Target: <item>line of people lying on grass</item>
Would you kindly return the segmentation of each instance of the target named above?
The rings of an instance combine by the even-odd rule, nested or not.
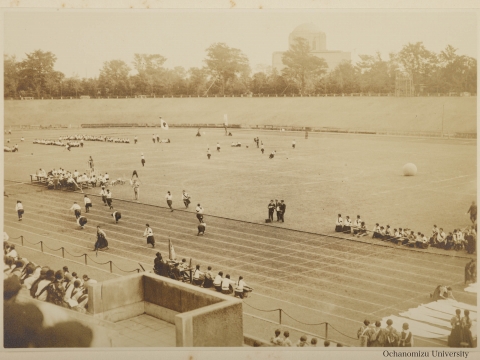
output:
[[[106,187],[125,183],[125,181],[121,178],[111,181],[108,173],[96,175],[94,170],[90,170],[90,176],[85,172],[82,174],[75,170],[72,172],[59,168],[58,170],[54,169],[47,173],[44,169],[40,168],[35,175],[38,178],[46,178],[46,182],[48,189],[63,189],[61,188],[73,189],[77,188],[81,191],[85,185],[87,188],[88,186],[97,187],[97,186]]]
[[[212,271],[212,267],[208,266],[207,272],[200,271],[200,265],[197,264],[194,269],[190,264],[188,264],[185,258],[180,262],[175,260],[163,259],[161,253],[158,251],[154,260],[154,273],[161,276],[168,277],[172,279],[184,282],[190,282],[190,271],[192,278],[192,283],[193,285],[205,288],[214,288],[215,290],[224,294],[234,294],[234,296],[243,299],[244,297],[248,297],[248,293],[252,292],[254,289],[248,286],[243,279],[243,276],[239,276],[237,281],[231,280],[229,274],[224,275],[223,271],[221,271],[215,276]]]
[[[318,339],[313,336],[308,342],[308,338],[306,335],[302,335],[298,341],[293,346],[292,340],[291,342],[289,331],[284,331],[283,338],[281,330],[277,329],[275,332],[275,336],[270,339],[270,343],[275,346],[294,347],[292,346],[301,347],[317,347]],[[324,347],[330,347],[330,341],[325,339],[324,343]],[[337,347],[343,347],[343,345],[337,342]]]
[[[70,273],[67,266],[64,266],[62,270],[54,270],[47,266],[41,266],[25,258],[21,258],[15,250],[15,245],[4,241],[4,277],[17,276],[23,288],[28,290],[32,298],[51,303],[67,308],[76,310],[80,312],[86,312],[88,304],[88,292],[87,285],[98,282],[89,278],[88,275],[83,275],[83,280],[79,279],[75,272]]]
[[[79,135],[74,135],[72,136],[64,136],[59,137],[59,141],[66,140],[79,140],[83,145],[83,141],[100,141],[105,142],[124,143],[130,143],[130,139],[128,138],[122,138],[116,137],[116,138],[105,136]]]
[[[422,249],[426,249],[430,246],[440,248],[447,250],[453,249],[457,251],[463,249],[472,255],[476,250],[476,232],[474,227],[468,227],[462,231],[461,229],[455,229],[447,235],[442,228],[438,228],[434,225],[431,236],[427,237],[424,233],[414,231],[408,228],[397,228],[391,229],[390,225],[381,226],[377,222],[372,230],[368,230],[365,223],[358,214],[353,224],[348,215],[344,221],[340,213],[338,215],[335,226],[335,231],[354,235],[358,237],[366,236],[371,232],[372,238],[412,247],[416,247]]]
[[[52,140],[38,139],[34,139],[32,144],[39,144],[50,145],[59,146],[78,147],[83,147],[83,141],[78,142],[72,141],[64,142],[60,140]]]
[[[16,143],[13,147],[5,146],[4,147],[4,152],[18,152],[19,150],[18,146]]]

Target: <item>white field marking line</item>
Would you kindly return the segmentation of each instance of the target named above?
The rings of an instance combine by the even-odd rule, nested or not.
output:
[[[342,297],[347,297],[343,295],[337,295],[337,294],[326,291],[323,291]],[[257,265],[265,268],[272,270],[271,269],[270,267],[262,265]],[[346,285],[346,287],[350,287],[355,289],[359,289],[357,287]],[[328,282],[336,284],[336,282],[325,280],[323,281]],[[241,261],[243,262],[242,263],[250,264],[251,263]],[[124,234],[123,235],[132,237],[132,236]],[[395,296],[386,295],[386,296],[393,297]],[[285,272],[284,270],[280,270],[280,271]],[[266,276],[264,277],[268,278],[270,277]],[[413,283],[417,285],[419,284],[415,283]],[[208,245],[203,245],[206,246],[210,246]],[[63,220],[61,221],[65,221],[67,220]],[[278,278],[275,279],[278,280]],[[121,240],[120,242],[122,242]],[[387,275],[386,277],[388,277]],[[262,282],[261,280],[260,282]],[[362,301],[361,299],[360,301]],[[370,301],[369,303],[371,303]]]
[[[322,290],[323,293],[327,293],[331,294],[335,296],[344,297],[350,300],[351,300],[351,298],[347,296],[330,292],[325,290]],[[382,305],[380,304],[376,304],[371,302],[358,299],[357,300],[357,301],[364,302],[374,305]],[[273,269],[265,266],[259,265],[260,266],[261,266],[268,269],[268,270],[272,270]],[[134,237],[129,235],[123,234],[123,235],[131,237]],[[36,221],[38,220],[31,219],[30,217],[30,220]],[[115,240],[124,243],[126,242],[124,242],[119,240]],[[241,263],[248,264],[250,263],[244,262]],[[268,278],[268,276],[262,275],[263,276]],[[378,293],[374,292],[373,293],[378,295]],[[62,220],[62,221],[67,222],[66,220]],[[304,287],[309,287],[301,285]],[[368,292],[372,292],[370,291],[365,291]],[[12,217],[14,216],[12,215],[11,215]],[[113,231],[108,231],[111,232]],[[272,279],[274,278],[269,278]]]
[[[341,259],[334,256],[324,255],[322,256],[329,258],[333,258],[341,261],[342,262],[359,263],[363,265],[379,267],[383,269],[384,267],[377,265],[373,264],[363,263],[357,261],[345,259]],[[260,263],[271,259],[263,259],[256,262],[250,262],[248,264],[257,265],[271,269],[270,267],[262,265]],[[167,230],[174,233],[193,237],[195,235],[188,234],[184,234],[184,233],[172,230]],[[244,245],[236,244],[236,246],[245,247],[249,249],[257,249]],[[227,243],[221,240],[208,239],[213,242]],[[291,257],[297,258],[301,260],[305,258],[292,255]],[[280,262],[286,264],[287,264],[287,268],[294,265],[284,262]],[[411,274],[402,270],[393,270],[399,272],[403,272],[409,274]],[[335,264],[336,266],[349,269],[349,268],[342,266],[338,264]],[[387,248],[387,250],[380,252],[382,253],[388,250],[395,249],[393,248]],[[249,255],[254,257],[260,258],[260,256],[254,255]],[[379,276],[390,277],[382,274],[379,274]],[[274,254],[278,255],[272,251],[266,251]],[[358,270],[364,272],[369,272],[366,270]],[[369,256],[372,254],[368,254],[361,257]],[[278,257],[283,257],[284,255],[283,253]],[[234,259],[239,260],[239,256]],[[424,277],[427,277],[427,275],[420,275]],[[369,245],[373,247],[373,243]],[[416,281],[412,283],[418,284]],[[99,214],[94,216],[100,216]],[[319,261],[314,260],[318,263]],[[66,221],[65,219],[61,221]],[[121,225],[117,227],[122,227]],[[406,279],[402,281],[407,281]]]
[[[4,187],[11,186],[15,186],[29,184],[28,182],[19,182],[21,183],[8,184],[4,184]]]
[[[17,245],[20,245],[22,249],[23,248],[27,248],[33,251],[39,252],[39,253],[58,258],[63,260],[66,261],[72,262],[83,266],[92,267],[96,269],[96,270],[100,270],[116,276],[123,276],[123,275],[111,272],[108,270],[103,269],[99,267],[88,264],[82,263],[78,261],[64,258],[54,254],[43,252],[41,252],[41,250],[36,249],[26,245],[21,245],[20,241]],[[10,227],[12,226],[8,225],[6,226]]]
[[[332,244],[340,245],[348,248],[348,244],[343,244],[343,239],[334,240],[324,239],[323,235],[306,234],[307,238],[301,238],[302,241],[307,241],[311,240],[318,241],[326,241],[323,245],[328,246]],[[273,238],[269,236],[265,236],[256,234],[247,233],[250,236],[256,237],[260,237],[269,240],[273,240],[285,242],[291,244],[291,241]],[[444,262],[439,262],[428,260],[427,261],[438,265],[455,267],[463,269],[463,266],[460,266],[448,264],[444,264]],[[244,236],[246,233],[236,230],[230,229],[221,229],[225,232],[233,232],[242,234]],[[169,219],[171,220],[191,225],[191,222],[186,220],[180,219]],[[242,238],[234,237],[229,235],[219,234],[223,236],[231,237],[237,240],[249,241]],[[374,243],[357,243],[365,248],[370,246]],[[297,235],[294,236],[288,235],[295,240],[301,237]],[[338,250],[330,249],[326,249],[335,252],[344,252]],[[256,230],[264,233],[268,230],[258,229]],[[145,214],[151,217],[151,213],[146,213],[140,212],[140,214]],[[319,248],[318,246],[312,245],[306,245],[310,247]],[[132,203],[132,205],[145,205],[138,203]],[[391,260],[384,260],[386,261],[396,263],[396,261]],[[44,193],[41,195],[52,197]],[[433,253],[427,253],[430,255],[436,255]],[[425,267],[421,267],[423,269],[430,269]],[[289,229],[286,229],[290,232],[293,232]],[[421,255],[417,258],[420,259],[422,255]],[[180,227],[178,224],[174,226]],[[322,237],[322,239],[318,239],[318,237]],[[411,265],[414,266],[420,267],[416,265]],[[32,195],[38,195],[37,193]],[[138,219],[137,217],[132,217]],[[425,261],[423,258],[422,261]],[[127,213],[129,212],[127,209]]]
[[[325,290],[320,290],[324,293],[328,293],[336,297],[343,297],[349,299],[347,300],[352,300],[352,298],[344,295],[329,292]],[[376,304],[365,300],[357,299],[354,301],[363,302],[372,305],[376,306],[380,306],[383,304]],[[140,246],[123,241],[119,240],[115,240],[116,242],[127,244],[134,247],[140,247]],[[66,236],[72,238],[82,241],[88,241],[81,239],[75,237],[62,234],[58,232],[58,235]],[[240,268],[241,271],[248,273],[253,274],[258,276],[258,274],[247,271]],[[304,285],[298,285],[294,285],[305,288],[312,290],[313,289],[309,287]],[[278,280],[275,278],[269,277],[265,275],[260,275],[260,276],[274,280]],[[343,306],[335,305],[351,311],[357,311]],[[290,284],[291,286],[291,282],[287,281],[279,280],[278,281]],[[230,266],[230,268],[239,269],[239,267],[234,267]],[[37,222],[41,222],[41,221],[30,219]],[[147,257],[146,255],[136,254],[142,256]],[[249,263],[245,262],[241,262],[248,265]],[[10,220],[9,220],[11,223],[16,223]],[[61,227],[65,229],[70,229],[65,227]],[[59,240],[55,240],[58,241],[63,242],[65,241]],[[206,253],[201,251],[197,251],[201,253]],[[323,303],[330,304],[325,302],[319,301]],[[127,235],[126,236],[132,237],[134,236]],[[125,250],[120,250],[121,251],[128,252]],[[118,257],[124,258],[123,257],[116,255]],[[108,254],[113,255],[112,252]],[[271,267],[267,269],[272,270]],[[129,261],[134,261],[133,259]],[[209,262],[213,264],[215,263]],[[256,284],[256,282],[253,283]],[[33,226],[28,226],[31,227]]]
[[[306,270],[306,271],[298,273],[299,275],[310,272],[314,271],[318,271],[330,273],[331,272],[325,271],[325,268],[331,267],[335,266],[341,268],[346,268],[342,266],[337,264],[329,264],[329,265],[315,269]],[[387,253],[390,249],[390,252],[396,251],[394,247],[389,247],[384,251],[376,253],[375,256]],[[427,285],[419,282],[405,280],[404,278],[399,281],[409,282],[423,287],[423,286],[427,287]],[[372,256],[372,254],[365,254],[367,255],[362,255],[356,258],[357,259]],[[368,272],[368,270],[364,270],[356,268],[357,271]],[[380,274],[375,274],[378,275],[383,276],[391,278],[391,276]],[[333,274],[340,276],[351,277],[346,275],[340,274]],[[372,264],[366,263],[362,265],[372,266]],[[317,260],[311,260],[304,263],[308,263],[313,261],[317,262]],[[374,282],[370,281],[362,279],[362,281],[376,283]],[[416,292],[416,291],[407,290],[407,291]],[[382,286],[388,286],[387,284]],[[391,270],[394,271],[399,271],[397,270]],[[293,266],[295,265],[290,265]]]
[[[334,305],[335,307],[339,307],[349,311],[355,312],[359,312],[359,311],[338,305]],[[329,305],[330,306],[334,304],[326,302],[319,300],[315,300],[313,301],[317,302]],[[80,239],[70,236],[58,233],[58,235],[61,235],[76,239],[81,241],[85,241],[87,240]],[[266,288],[276,291],[280,291],[280,290],[266,286],[263,287]],[[241,270],[245,273],[254,274],[254,275],[258,275],[258,274],[247,271],[246,271]],[[370,304],[373,305],[378,305],[366,301],[358,300],[357,298],[357,301],[365,302]],[[63,241],[64,240],[56,240],[54,241],[60,242],[64,242],[70,244],[72,244],[71,243]],[[123,241],[115,240],[119,242],[127,244],[129,243],[127,243]],[[122,257],[111,253],[108,254],[119,257]],[[23,231],[38,235],[38,234],[23,230]],[[148,257],[145,255],[139,254],[136,254],[144,257]],[[229,267],[234,269],[238,269],[238,267]],[[8,220],[6,220],[13,223],[17,223],[16,222]],[[282,281],[287,283],[291,285],[291,283],[290,282]],[[312,300],[312,299],[306,297],[302,297],[307,299]],[[134,246],[139,247],[139,246],[131,244],[128,244]],[[332,295],[339,296],[341,295],[334,294]],[[265,275],[261,275],[262,277],[266,277]],[[126,250],[119,250],[122,251],[126,252]],[[27,226],[32,227],[34,226],[31,226],[27,225]],[[212,264],[216,264],[211,262],[210,262]],[[303,296],[295,295],[301,297]],[[132,261],[136,261],[134,260],[129,260]],[[351,300],[350,297],[349,300]],[[167,246],[169,245],[164,245]],[[252,283],[255,284],[257,283]],[[305,287],[307,286],[302,286]]]
[[[307,237],[306,241],[309,240],[319,240],[314,238],[310,239],[309,239]],[[180,220],[175,219],[175,220],[183,222],[187,222],[186,221]],[[329,240],[328,244],[332,244],[334,242],[330,241]],[[250,235],[255,236],[262,236],[260,235],[254,235],[250,234]],[[273,238],[265,237],[263,238],[271,239]],[[371,243],[367,244],[364,245],[370,245]],[[435,263],[439,264],[440,263],[434,262]],[[449,265],[452,266],[456,266],[454,265]],[[457,266],[455,267],[459,267],[459,268],[461,267]],[[244,235],[246,234],[241,233]],[[333,251],[335,251],[336,250],[331,250]],[[150,213],[149,215],[151,216]],[[316,235],[319,236],[321,235]],[[235,231],[234,229],[233,231]],[[313,245],[312,247],[314,247]],[[330,250],[332,249],[328,249]],[[443,266],[443,263],[442,264]]]
[[[54,239],[54,241],[63,243],[71,245],[73,245],[73,247],[78,247],[84,249],[88,250],[87,251],[91,249],[91,247],[86,247],[80,246],[74,243],[69,242],[58,239]],[[24,229],[20,229],[15,227],[11,224],[10,227],[25,232],[49,239],[51,239],[51,237],[50,237],[33,232]],[[128,261],[132,261],[137,263],[139,263],[134,260],[111,253],[108,253],[108,255],[120,258]],[[87,240],[78,238],[66,235],[60,233],[56,233],[54,234],[66,236],[83,242],[90,242]],[[17,222],[10,220],[5,220],[13,224],[17,224]],[[31,228],[37,229],[33,226],[27,225],[25,226],[27,226]],[[124,250],[120,249],[120,251],[126,252],[128,251]],[[147,257],[146,255],[138,254],[142,256]],[[91,252],[92,256],[94,253],[92,250]],[[25,225],[21,225],[24,227]],[[147,263],[142,263],[145,264]]]
[[[254,234],[248,234],[251,236],[256,236],[265,238],[269,240],[272,240],[272,238]],[[175,221],[181,222],[185,223],[190,224],[190,222],[184,220],[178,219],[172,219]],[[443,263],[436,262],[434,261],[428,260],[426,261],[444,266],[446,265]],[[335,244],[343,246],[347,246],[349,245],[344,245],[340,242],[342,239],[339,240],[335,242]],[[302,239],[302,241],[315,240],[320,240],[316,238],[308,238],[306,239]],[[458,266],[449,264],[446,264],[448,266],[460,268],[464,268],[462,266]],[[328,245],[333,244],[333,241],[325,242],[325,246],[330,246]],[[367,245],[370,245],[374,243],[369,243],[367,244],[360,244],[362,245],[366,245],[363,247],[370,247]],[[331,249],[326,249],[328,250],[336,252],[340,252],[342,251]],[[233,232],[238,232],[242,234],[242,235],[246,235],[245,234],[235,230],[230,230]],[[292,236],[293,239],[298,238],[298,236]],[[396,263],[396,262],[392,260],[393,261],[385,260],[387,261]],[[428,268],[420,267],[423,269],[430,269]],[[258,231],[267,232],[264,230],[260,230]],[[310,247],[318,248],[313,245]],[[284,242],[288,240],[286,240],[279,240]],[[222,236],[229,236],[227,235],[223,235],[222,233]],[[421,266],[411,265],[414,266],[419,267]],[[422,259],[423,262],[426,259]],[[320,236],[322,235],[316,235],[318,236],[316,237]],[[147,215],[151,216],[151,214]],[[136,203],[133,205],[138,204]],[[240,238],[235,238],[238,239]],[[309,246],[311,245],[306,245]],[[391,254],[394,255],[396,254]]]
[[[331,257],[338,260],[345,262],[354,262],[359,263],[363,265],[373,266],[383,268],[382,266],[378,265],[371,264],[367,264],[352,260],[338,258],[334,256],[324,255],[327,257]],[[173,230],[169,230],[166,230],[177,234],[180,234],[193,237],[195,235],[189,234],[187,234]],[[257,249],[245,245],[241,245],[237,244],[237,246],[246,247],[250,249]],[[225,243],[229,245],[231,245],[228,243],[213,239],[208,240]],[[328,249],[328,250],[336,252],[341,252],[342,254],[346,252],[343,252],[338,250]],[[421,267],[422,269],[431,270],[431,269],[424,267],[418,266],[416,267]],[[386,249],[396,249],[393,247],[389,247]],[[307,245],[306,246],[317,248],[315,246]],[[370,246],[374,244],[372,243],[368,244],[366,244],[366,246],[370,245]],[[268,251],[273,253],[276,255],[278,254],[272,251]],[[445,270],[444,272],[450,274],[450,272]],[[305,241],[308,241],[313,239],[305,239]],[[293,265],[286,263],[290,266],[294,266]],[[394,270],[396,271],[403,272],[400,270]],[[290,245],[290,246],[294,246],[297,244],[292,244],[294,245]],[[386,260],[390,263],[392,261]],[[102,216],[100,215],[93,215],[96,216]],[[237,260],[240,257],[236,257]],[[177,227],[181,227],[176,225],[175,225]],[[298,257],[300,258],[298,259],[304,259],[302,258]],[[328,243],[326,244],[330,244],[332,243]],[[245,255],[243,256],[247,256],[249,255]],[[252,255],[256,257],[258,256]],[[415,266],[417,265],[413,265],[411,266]],[[450,266],[454,266],[456,265],[452,265]],[[395,261],[392,262],[396,263]],[[144,220],[146,219],[141,219]],[[237,239],[239,238],[234,238]]]

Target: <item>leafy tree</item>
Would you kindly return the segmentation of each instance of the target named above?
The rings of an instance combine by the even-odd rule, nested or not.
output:
[[[128,76],[131,69],[124,61],[120,60],[113,60],[104,62],[103,68],[100,70],[99,81],[106,94],[120,95],[124,94],[128,92],[129,88]]]
[[[208,76],[206,68],[198,68],[194,67],[189,69],[188,74],[187,86],[188,92],[196,95],[200,95],[204,94],[207,89],[207,78]]]
[[[328,65],[323,58],[319,58],[311,54],[311,50],[307,40],[303,38],[296,38],[294,43],[289,50],[284,53],[282,59],[283,64],[287,67],[282,70],[283,75],[287,80],[287,81],[299,89],[301,94],[305,94],[308,86],[310,91],[313,90],[313,85],[321,76],[327,72]]]
[[[410,43],[404,46],[401,51],[397,54],[396,58],[406,71],[410,73],[412,76],[416,92],[421,92],[420,85],[424,85],[428,84],[430,75],[433,73],[438,62],[436,54],[426,49],[422,42],[418,42],[414,44]]]
[[[218,81],[220,85],[220,94],[224,96],[226,87],[228,81],[233,81],[240,75],[246,72],[250,72],[249,62],[247,57],[238,49],[228,47],[225,43],[215,43],[206,49],[207,54],[207,58],[204,60],[212,77],[212,81]]]
[[[48,76],[51,76],[54,71],[54,65],[56,61],[56,56],[50,52],[44,52],[40,50],[36,50],[30,54],[26,54],[27,58],[20,63],[20,81],[22,89],[35,91],[38,97],[40,97],[45,88]]]
[[[355,65],[360,69],[359,79],[362,92],[387,93],[393,90],[395,78],[390,75],[388,62],[382,60],[381,55],[378,51],[375,56],[365,55],[359,55],[361,61]]]
[[[53,71],[53,72],[46,76],[45,84],[46,90],[48,90],[49,95],[52,96],[52,92],[57,93],[59,92],[59,88],[65,77],[65,75],[61,72],[57,71]]]
[[[327,80],[329,92],[338,93],[355,93],[360,91],[360,85],[359,78],[360,72],[358,68],[353,66],[350,61],[343,61],[332,70],[328,75],[326,80]]]
[[[135,70],[139,73],[133,77],[133,83],[137,89],[143,94],[148,93],[154,93],[154,88],[160,89],[161,85],[161,79],[164,74],[165,70],[163,66],[167,59],[161,55],[157,54],[134,54],[134,58],[133,65]]]
[[[20,83],[20,73],[19,75],[20,65],[17,61],[15,55],[10,55],[4,54],[4,92],[5,96],[9,95],[10,96],[16,97],[18,88]]]

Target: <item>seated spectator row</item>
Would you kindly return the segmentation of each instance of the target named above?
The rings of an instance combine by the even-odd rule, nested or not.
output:
[[[234,296],[242,299],[248,297],[248,293],[254,290],[247,285],[243,279],[243,276],[239,276],[237,281],[231,279],[229,274],[224,274],[222,270],[215,276],[210,265],[208,267],[206,272],[201,271],[200,265],[196,265],[195,268],[191,267],[184,258],[181,262],[163,259],[161,253],[158,252],[154,261],[154,272],[158,275],[168,277],[172,279],[184,282],[190,282],[190,276],[193,285],[205,288],[211,288],[224,294],[234,294]]]
[[[16,276],[23,288],[27,289],[32,297],[38,300],[52,303],[67,308],[82,312],[86,312],[88,305],[88,292],[87,285],[96,283],[96,280],[91,279],[86,275],[79,279],[76,272],[70,272],[67,266],[64,266],[62,270],[55,271],[48,266],[42,266],[19,256],[15,249],[15,245],[4,241],[4,278]]]
[[[372,230],[368,230],[364,221],[362,220],[360,215],[357,215],[357,219],[352,223],[351,219],[347,215],[345,221],[339,213],[336,222],[335,231],[354,235],[358,237],[366,236],[371,233],[373,239],[378,239],[384,241],[389,241],[398,244],[410,247],[415,247],[421,249],[426,249],[430,246],[440,248],[447,250],[453,249],[457,251],[464,249],[472,255],[476,250],[476,232],[474,226],[463,230],[459,229],[455,229],[447,235],[442,228],[438,229],[435,224],[430,237],[421,232],[417,232],[408,228],[396,228],[392,229],[389,225],[381,226],[377,222]]]

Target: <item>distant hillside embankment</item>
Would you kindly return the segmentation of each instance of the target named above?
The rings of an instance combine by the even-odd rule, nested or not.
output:
[[[40,124],[44,126],[55,124],[73,125],[104,123],[156,123],[160,115],[170,124],[220,124],[224,122],[224,114],[228,115],[228,123],[252,126],[260,125],[289,126],[374,131],[419,132],[437,132],[442,130],[442,118],[444,132],[476,133],[477,129],[477,97],[413,97],[409,98],[391,97],[346,97],[324,97],[216,98],[171,98],[137,99],[29,100],[5,100],[5,126]]]

